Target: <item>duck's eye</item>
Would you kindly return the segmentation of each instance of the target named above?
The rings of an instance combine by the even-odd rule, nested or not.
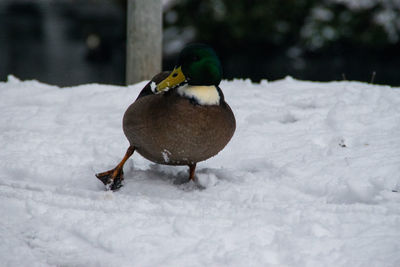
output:
[[[192,58],[192,61],[197,61],[201,58],[197,55],[194,55]]]
[[[172,73],[172,77],[177,77],[178,75],[178,73],[174,73],[173,75]]]

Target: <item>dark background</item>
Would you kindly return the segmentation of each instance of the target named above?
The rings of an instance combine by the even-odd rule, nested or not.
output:
[[[400,1],[358,0],[210,0],[163,0],[164,16],[163,59],[163,69],[170,69],[174,66],[176,55],[185,44],[194,41],[208,43],[216,50],[222,61],[225,79],[240,78],[249,78],[256,82],[262,79],[275,80],[289,75],[298,79],[324,81],[348,79],[370,82],[375,71],[374,83],[400,86]],[[9,73],[23,79],[36,79],[40,81],[61,86],[70,86],[85,83],[125,84],[126,0],[1,0],[0,5],[0,80],[6,80]]]

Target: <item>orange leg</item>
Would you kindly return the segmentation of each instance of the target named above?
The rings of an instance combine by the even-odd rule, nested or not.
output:
[[[134,152],[136,147],[130,146],[127,150],[124,157],[123,158],[119,164],[114,168],[108,171],[96,174],[96,177],[100,180],[110,189],[114,191],[119,189],[122,185],[121,182],[122,182],[124,178],[123,171],[123,167],[125,163]]]
[[[189,167],[189,182],[190,180],[194,181],[195,172],[196,164],[197,163],[192,163],[194,164],[190,164]]]

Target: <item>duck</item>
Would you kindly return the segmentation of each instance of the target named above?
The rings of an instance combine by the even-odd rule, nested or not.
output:
[[[154,76],[141,91],[136,99],[125,111],[122,122],[122,128],[125,135],[130,144],[124,156],[115,168],[95,175],[105,186],[107,190],[117,191],[123,184],[124,177],[123,168],[126,161],[136,152],[146,159],[157,164],[189,167],[189,174],[188,181],[195,181],[195,174],[196,164],[217,155],[229,142],[234,134],[236,127],[236,122],[234,114],[229,106],[219,85],[222,78],[222,69],[220,60],[214,50],[209,45],[195,43],[185,46],[180,53],[175,68],[171,71],[164,71]]]

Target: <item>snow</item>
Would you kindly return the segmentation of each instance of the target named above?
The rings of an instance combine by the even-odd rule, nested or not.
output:
[[[171,152],[166,149],[164,149],[161,153],[164,160],[164,162],[168,163],[169,161],[169,155],[171,155]]]
[[[122,157],[128,145],[121,128],[123,112],[137,96],[145,82],[127,87],[92,84],[62,89],[34,81],[22,81],[10,76],[7,82],[0,82],[0,208],[2,215],[0,222],[0,266],[400,266],[400,192],[400,168],[400,89],[347,81],[323,83],[299,81],[289,77],[283,80],[254,84],[247,80],[222,81],[221,87],[236,116],[238,129],[228,146],[214,158],[198,164],[196,175],[199,186],[193,183],[179,184],[175,181],[188,178],[187,168],[153,164],[135,153],[125,166],[125,186],[115,193],[106,190],[93,174],[112,168]]]

